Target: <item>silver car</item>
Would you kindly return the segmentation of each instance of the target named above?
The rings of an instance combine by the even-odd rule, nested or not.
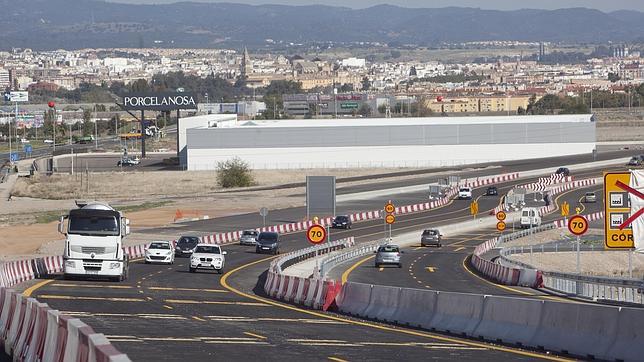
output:
[[[442,236],[441,232],[437,229],[427,229],[425,230],[424,230],[421,236],[421,246],[436,245],[437,247],[441,247],[442,246],[441,242],[443,234]]]
[[[240,239],[240,245],[256,245],[256,241],[259,234],[260,233],[256,230],[246,230],[242,232]]]
[[[594,203],[597,201],[596,196],[597,195],[593,192],[587,192],[586,194],[585,192],[584,201],[586,203]]]
[[[398,245],[384,245],[380,246],[376,252],[375,263],[375,267],[378,268],[382,265],[397,265],[400,269],[402,266],[400,255],[402,252]]]

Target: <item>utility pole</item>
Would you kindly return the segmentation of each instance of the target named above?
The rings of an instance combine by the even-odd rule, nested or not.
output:
[[[95,149],[99,148],[98,147],[98,140],[97,127],[98,117],[96,117],[96,103],[94,106],[94,112],[95,120],[94,118],[95,130]]]

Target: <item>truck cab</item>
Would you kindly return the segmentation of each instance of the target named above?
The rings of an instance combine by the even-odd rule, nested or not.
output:
[[[123,253],[123,240],[130,233],[129,221],[122,213],[105,204],[96,202],[92,203],[76,203],[79,208],[71,210],[68,215],[61,217],[58,227],[58,231],[66,236],[64,253],[64,277],[103,277],[121,281],[127,278],[129,263],[129,256]]]
[[[522,209],[520,220],[520,228],[528,228],[537,227],[541,225],[541,217],[537,208],[533,207],[527,207]]]

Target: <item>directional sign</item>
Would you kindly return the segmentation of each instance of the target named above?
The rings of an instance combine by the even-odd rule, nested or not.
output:
[[[564,201],[561,206],[561,215],[565,217],[569,215],[570,213],[570,204],[566,201]]]
[[[15,162],[19,160],[19,154],[14,152],[10,154],[10,160],[11,162]]]
[[[507,226],[505,222],[503,221],[499,221],[496,226],[497,230],[499,231],[503,231],[505,230]]]
[[[390,225],[395,223],[395,216],[391,214],[387,214],[385,218],[385,222]]]
[[[319,225],[313,225],[307,229],[307,238],[310,242],[314,244],[318,244],[323,243],[326,239],[327,234],[326,230],[323,226]]]
[[[28,153],[32,153],[33,147],[32,149],[32,145],[28,144],[26,145],[24,145],[23,150],[24,148],[24,152],[30,154]]]
[[[394,205],[390,200],[385,206],[384,208],[385,212],[390,214],[395,212],[395,207]]]
[[[260,208],[259,212],[260,216],[265,217],[268,215],[268,209],[265,207],[261,207],[263,208]]]
[[[496,213],[496,216],[497,220],[501,221],[505,221],[507,217],[507,215],[504,211],[500,211]]]
[[[573,234],[578,236],[583,235],[587,231],[589,226],[588,221],[586,218],[581,215],[576,215],[572,217],[571,217],[568,223],[568,230]]]
[[[472,201],[470,205],[470,211],[471,215],[475,215],[477,214],[479,210],[479,206],[477,201]]]
[[[634,247],[634,242],[633,231],[630,224],[643,213],[641,212],[631,215],[630,197],[637,197],[644,198],[640,192],[629,187],[631,174],[627,172],[621,173],[604,173],[605,239],[605,244],[606,248],[616,248],[621,249]]]

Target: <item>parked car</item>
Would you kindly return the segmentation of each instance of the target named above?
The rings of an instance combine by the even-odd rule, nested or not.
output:
[[[537,227],[541,225],[541,218],[538,209],[534,207],[527,207],[522,209],[520,220],[520,228],[528,228]]]
[[[459,190],[458,195],[458,199],[472,199],[472,189],[469,187],[461,187]]]
[[[567,176],[565,177],[570,176],[570,170],[568,168],[564,167],[561,167],[556,170],[555,174],[560,175]]]
[[[643,160],[641,156],[633,156],[629,161],[627,165],[630,166],[638,166],[642,165],[642,162]]]
[[[125,157],[123,158],[117,162],[117,166],[121,167],[122,166],[134,166],[140,164],[140,159],[135,157],[136,158]]]
[[[256,230],[244,230],[241,235],[240,240],[240,245],[256,245],[256,240],[259,234],[260,233]]]
[[[198,244],[195,249],[195,250],[190,259],[189,271],[193,273],[200,269],[215,270],[217,273],[222,274],[224,269],[226,251],[222,251],[220,246],[211,244]]]
[[[587,203],[594,203],[597,201],[596,194],[593,192],[586,192],[584,196],[584,202]]]
[[[442,241],[443,234],[437,229],[427,229],[425,230],[424,230],[421,236],[421,246],[425,246],[434,245],[438,247],[442,246],[441,240]]]
[[[335,228],[351,229],[352,225],[352,222],[349,216],[345,215],[338,215],[340,216],[336,216],[332,222],[332,227]]]
[[[280,253],[280,237],[278,233],[274,232],[261,232],[257,238],[256,249],[256,253],[270,253],[275,255]]]
[[[54,141],[50,139],[46,139],[42,142],[45,144],[53,144],[54,142]]]
[[[400,249],[398,245],[389,244],[387,245],[380,246],[376,252],[375,263],[375,267],[378,268],[382,265],[397,265],[399,269],[402,267],[401,256],[402,251]]]
[[[199,238],[195,236],[181,236],[177,242],[175,249],[175,253],[177,256],[190,255],[194,252],[199,242]]]
[[[494,196],[498,195],[498,190],[496,186],[491,186],[487,188],[486,193],[487,196]]]
[[[172,249],[172,245],[170,241],[152,241],[145,249],[145,264],[154,263],[174,264],[175,254]]]

